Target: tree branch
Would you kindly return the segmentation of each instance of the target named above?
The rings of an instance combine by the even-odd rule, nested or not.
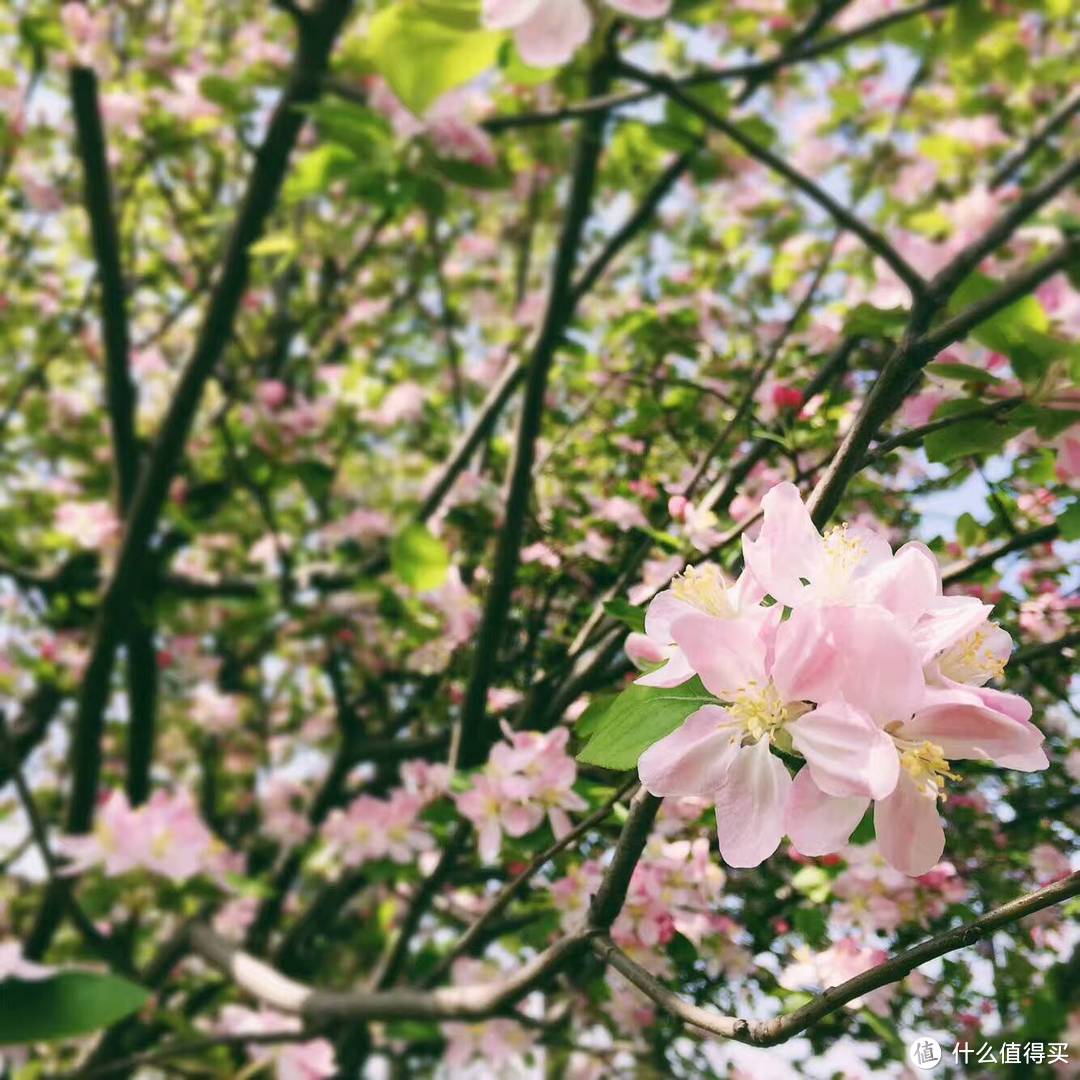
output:
[[[1072,99],[1067,101],[1047,119],[1045,123],[1030,136],[1017,151],[1009,155],[999,164],[992,177],[989,186],[991,191],[1003,186],[1035,154],[1042,148],[1055,133],[1063,128],[1076,115],[1080,112],[1080,91]]]
[[[532,487],[532,471],[536,441],[540,432],[549,371],[575,307],[573,275],[586,219],[590,210],[602,145],[603,115],[589,117],[582,126],[563,228],[554,260],[545,316],[525,373],[525,391],[494,567],[474,653],[474,663],[451,748],[450,760],[455,767],[473,767],[485,759],[488,740],[484,727],[487,696],[517,574],[528,500]],[[603,57],[593,69],[592,92],[602,92],[609,83],[609,58]]]
[[[290,79],[272,115],[249,182],[191,358],[183,372],[147,464],[142,471],[130,507],[119,554],[97,614],[71,742],[72,789],[66,816],[66,831],[79,834],[90,828],[101,769],[101,742],[116,650],[128,623],[150,542],[207,382],[232,336],[235,318],[249,278],[249,252],[276,202],[291,152],[306,116],[300,106],[316,99],[333,43],[351,8],[351,0],[323,0],[301,33],[299,50]],[[28,955],[42,952],[55,927],[58,911],[47,890],[42,912],[27,944]]]
[[[769,1047],[787,1041],[850,1002],[872,991],[896,982],[924,963],[953,951],[967,947],[1001,927],[1077,895],[1080,891],[1080,871],[1033,893],[1023,896],[980,917],[901,952],[875,967],[823,992],[807,1004],[791,1013],[768,1020],[750,1020],[725,1015],[687,1002],[638,965],[606,938],[594,940],[591,947],[598,958],[614,967],[652,1001],[685,1023],[713,1035],[755,1046]]]
[[[454,959],[469,952],[473,945],[482,939],[486,930],[544,865],[609,816],[614,807],[638,782],[635,776],[618,788],[615,793],[596,810],[563,836],[531,859],[524,869],[503,888],[487,908],[470,926],[449,952],[442,958],[432,973],[425,981],[425,985],[432,985],[448,971]]]
[[[938,296],[914,308],[905,334],[873,385],[860,411],[809,500],[808,507],[816,524],[821,527],[834,512],[847,485],[861,466],[868,446],[886,420],[902,403],[925,365],[941,351],[1064,267],[1080,253],[1080,236],[1073,236],[1048,257],[1017,272],[989,295],[931,331],[926,331],[936,308],[947,300]]]
[[[944,301],[982,260],[1008,241],[1017,229],[1044,205],[1080,177],[1080,158],[1066,162],[1037,187],[1023,193],[987,230],[958,253],[929,283],[929,294],[935,299]]]
[[[633,872],[641,856],[662,801],[641,787],[631,801],[629,813],[613,853],[612,860],[589,909],[589,924],[593,929],[607,932],[623,907]]]
[[[583,949],[589,937],[585,932],[564,937],[501,981],[486,984],[422,990],[404,989],[381,991],[321,991],[289,978],[267,964],[231,945],[207,926],[198,923],[189,931],[192,950],[217,968],[243,990],[271,1008],[317,1021],[337,1020],[364,1021],[404,1019],[448,1020],[481,1020],[506,1011],[559,970]]]
[[[867,248],[882,258],[907,287],[916,300],[922,297],[927,283],[884,237],[843,206],[813,181],[746,134],[743,130],[708,106],[681,90],[676,82],[664,76],[651,74],[620,59],[617,67],[629,77],[655,89],[694,113],[739,146],[752,158],[784,178],[832,217],[835,222],[860,238]]]
[[[925,0],[925,2],[881,16],[814,44],[804,44],[811,35],[800,34],[799,46],[769,59],[736,64],[684,76],[675,80],[678,86],[692,86],[744,79],[758,81],[789,67],[822,57],[865,38],[871,37],[902,21],[951,6],[954,0]],[[661,92],[651,87],[630,92],[598,96],[549,111],[490,117],[480,123],[483,128],[493,134],[507,130],[547,125],[600,113],[606,113],[646,100]],[[367,100],[360,91],[335,81],[327,88],[352,100]]]
[[[1031,645],[1018,649],[1010,659],[1010,663],[1030,663],[1047,657],[1060,655],[1064,650],[1076,648],[1080,643],[1080,631],[1075,631],[1064,635],[1052,641]]]
[[[1051,524],[1018,535],[976,557],[955,563],[945,568],[942,574],[943,584],[950,584],[976,574],[984,569],[990,568],[1000,559],[1010,554],[1027,549],[1042,543],[1050,543],[1060,535],[1057,524]]]

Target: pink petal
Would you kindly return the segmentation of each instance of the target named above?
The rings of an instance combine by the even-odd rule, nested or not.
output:
[[[754,867],[776,851],[784,832],[784,809],[792,783],[786,767],[780,759],[771,753],[767,740],[761,739],[752,745],[740,749],[734,757],[721,786],[715,794],[718,836],[721,855],[729,865],[737,867]]]
[[[901,547],[891,559],[873,569],[863,580],[860,602],[876,604],[888,610],[907,627],[914,626],[927,610],[932,608],[941,594],[940,572],[936,558],[926,546],[913,541]]]
[[[822,556],[823,540],[812,522],[795,485],[785,482],[774,486],[760,501],[764,512],[763,523],[756,541],[743,536],[743,549],[746,565],[769,594],[787,606],[794,606],[802,599],[804,588],[800,578],[812,579]]]
[[[960,596],[942,596],[917,624],[913,632],[915,643],[926,661],[969,634],[984,622],[993,610],[991,605],[983,604],[976,597]]]
[[[675,618],[693,612],[694,608],[685,601],[679,599],[671,589],[666,589],[656,595],[647,608],[645,618],[645,632],[647,636],[661,643],[672,642],[671,625]]]
[[[906,772],[902,772],[893,794],[883,801],[876,803],[874,817],[877,840],[881,853],[892,866],[908,876],[917,877],[927,872],[940,860],[944,847],[945,837],[938,815],[936,798],[919,791]]]
[[[870,804],[870,800],[864,797],[835,798],[822,792],[815,783],[808,768],[802,768],[795,777],[788,800],[785,815],[785,829],[797,851],[806,856],[821,856],[838,851],[846,844]]]
[[[697,612],[678,617],[671,626],[674,639],[684,652],[691,667],[698,672],[707,688],[722,699],[732,700],[739,690],[754,682],[762,686],[766,680],[766,647],[762,640],[761,623],[755,618],[740,618],[721,620]]]
[[[621,13],[632,17],[643,19],[656,19],[667,15],[671,7],[671,0],[606,0],[608,6]]]
[[[520,25],[529,19],[545,0],[483,0],[481,8],[481,20],[483,25],[490,29],[509,29]]]
[[[815,783],[826,794],[837,797],[867,796],[880,800],[892,792],[899,777],[899,757],[892,739],[864,713],[841,701],[820,706],[789,725],[795,748],[804,756]]]
[[[695,673],[685,655],[681,649],[675,649],[665,665],[635,680],[637,684],[647,686],[668,688],[680,685],[692,677]]]
[[[528,20],[516,28],[515,41],[521,57],[527,64],[537,67],[549,67],[561,65],[570,59],[578,48],[587,41],[591,30],[592,20],[588,9],[582,0],[541,0]]]
[[[1045,737],[1035,725],[979,704],[957,703],[936,705],[920,711],[903,726],[902,733],[907,738],[929,741],[940,747],[947,760],[963,759],[990,760],[1001,766],[1028,772],[1047,768],[1048,761],[1041,745]]]
[[[879,725],[908,718],[920,704],[925,684],[919,654],[897,620],[883,608],[872,606],[798,607],[778,631],[772,678],[785,700],[807,700],[819,703],[840,698],[871,716]]]
[[[655,796],[711,796],[723,780],[738,747],[739,727],[724,709],[713,705],[705,705],[687,717],[679,728],[647,749],[638,760],[640,782]]]

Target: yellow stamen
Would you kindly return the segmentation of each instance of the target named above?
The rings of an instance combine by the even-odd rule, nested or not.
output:
[[[1001,677],[1006,664],[1006,659],[998,655],[988,644],[989,636],[985,630],[979,628],[949,648],[942,656],[940,662],[940,670],[946,677],[958,682],[969,683],[979,682]]]
[[[715,564],[707,563],[699,566],[691,566],[673,580],[671,588],[675,596],[708,615],[726,619],[735,617],[737,613],[727,593],[729,585],[721,570]]]
[[[788,709],[771,681],[763,687],[753,681],[747,686],[739,690],[728,710],[743,726],[747,734],[756,740],[762,737],[772,737],[791,716]]]
[[[919,789],[925,793],[934,797],[945,798],[945,779],[959,780],[959,776],[950,770],[950,764],[945,758],[941,747],[927,740],[920,742],[898,739],[894,736],[900,750],[901,764]]]

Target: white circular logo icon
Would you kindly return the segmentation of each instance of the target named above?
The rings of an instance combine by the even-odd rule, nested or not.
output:
[[[940,1045],[935,1039],[923,1036],[918,1037],[909,1044],[908,1055],[911,1064],[918,1069],[926,1071],[933,1070],[942,1060],[942,1050]]]

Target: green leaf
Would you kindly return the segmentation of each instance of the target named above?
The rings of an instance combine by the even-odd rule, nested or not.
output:
[[[1044,374],[1051,363],[1070,354],[1069,344],[1047,334],[1049,318],[1040,301],[1032,294],[1021,298],[978,325],[972,332],[972,337],[987,348],[1007,356],[1016,374],[1025,382],[1035,382]],[[973,273],[958,287],[949,305],[950,312],[956,313],[983,299],[998,288],[999,283],[981,273]]]
[[[512,182],[512,173],[501,167],[490,168],[468,161],[445,158],[435,155],[432,159],[433,168],[446,179],[461,186],[482,190],[498,190],[508,188]]]
[[[595,696],[575,723],[573,728],[574,732],[579,738],[586,739],[592,735],[602,718],[617,698],[617,694],[605,694]]]
[[[399,0],[375,14],[368,28],[367,45],[370,59],[377,71],[384,77],[401,101],[417,116],[422,116],[433,102],[444,93],[473,79],[496,63],[503,34],[480,28],[479,5],[468,0]]]
[[[610,616],[625,624],[633,631],[644,632],[645,620],[645,611],[640,607],[634,606],[622,598],[604,602],[604,611]]]
[[[79,971],[66,971],[49,978],[35,981],[9,980],[0,982],[0,1046],[72,1038],[100,1030],[137,1011],[149,998],[149,991],[121,977]]]
[[[285,187],[284,196],[290,202],[324,193],[335,180],[348,176],[358,167],[358,160],[353,152],[344,146],[332,142],[318,147],[298,161]]]
[[[391,546],[391,565],[394,573],[405,583],[416,590],[425,591],[437,588],[445,581],[450,563],[449,554],[444,544],[422,524],[413,524],[408,526],[393,539]]]
[[[1019,431],[1016,425],[988,419],[961,421],[927,435],[924,441],[925,452],[930,461],[946,462],[970,455],[998,453],[1008,439]]]
[[[717,702],[704,687],[698,677],[679,686],[668,689],[633,685],[622,692],[599,721],[589,742],[578,755],[578,761],[617,770],[636,768],[639,756],[653,744],[676,729],[684,719],[703,705]]]
[[[943,378],[983,384],[994,384],[1000,381],[997,377],[985,370],[971,365],[953,362],[940,362],[927,365],[926,372]]]
[[[1080,540],[1080,500],[1076,500],[1056,519],[1062,539],[1069,541]]]
[[[881,309],[862,302],[849,312],[845,320],[844,330],[847,335],[857,337],[869,337],[888,336],[899,332],[906,322],[907,313],[903,308]]]

